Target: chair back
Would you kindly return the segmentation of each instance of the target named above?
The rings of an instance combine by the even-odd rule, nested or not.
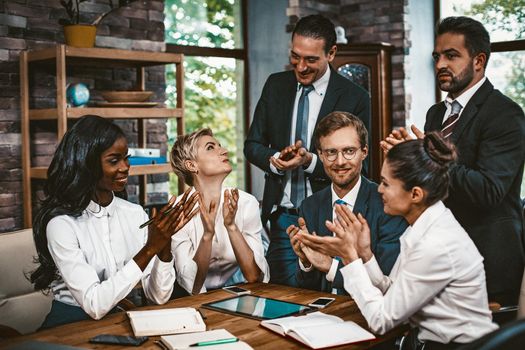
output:
[[[523,349],[525,345],[525,319],[514,321],[505,325],[499,329],[492,332],[476,340],[457,349],[458,350],[504,350]]]
[[[51,307],[52,295],[45,296],[42,292],[34,290],[33,286],[26,277],[25,275],[36,268],[33,260],[36,255],[36,251],[34,243],[31,229],[26,229],[18,231],[5,233],[0,234],[0,325],[11,327],[20,333],[25,334],[33,332],[39,328]]]

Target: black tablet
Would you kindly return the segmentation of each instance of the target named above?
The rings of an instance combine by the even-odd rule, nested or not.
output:
[[[313,310],[311,308],[305,305],[274,299],[250,295],[243,295],[204,304],[201,307],[232,314],[261,320],[268,319],[273,319],[302,313]]]

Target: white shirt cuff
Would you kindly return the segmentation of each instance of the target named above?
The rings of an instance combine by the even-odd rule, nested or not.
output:
[[[285,173],[279,170],[270,162],[270,168],[272,172],[278,175],[282,175]],[[273,156],[275,158],[279,158],[280,154],[280,152],[276,152]]]
[[[132,286],[134,286],[140,281],[143,274],[143,272],[141,269],[133,259],[132,258],[129,262],[124,265],[121,271],[126,277],[127,280],[131,281]]]
[[[337,268],[339,264],[339,262],[338,260],[334,258],[332,261],[331,266],[326,276],[327,281],[332,282],[334,281],[336,273],[337,273]]]
[[[364,265],[365,268],[369,276],[371,281],[374,286],[377,286],[383,281],[384,275],[374,255],[373,255],[371,259],[367,262]]]
[[[309,166],[305,169],[304,168],[304,172],[311,173],[313,173],[314,170],[318,159],[316,154],[314,153],[312,153],[312,160]]]
[[[155,256],[152,271],[156,271],[153,273],[155,273],[159,276],[166,274],[169,274],[174,265],[174,259],[172,255],[172,259],[168,262],[163,261],[157,256]]]
[[[298,258],[300,269],[305,272],[309,272],[313,269],[313,265],[311,263],[309,267],[305,267],[302,262],[300,258],[299,260]]]

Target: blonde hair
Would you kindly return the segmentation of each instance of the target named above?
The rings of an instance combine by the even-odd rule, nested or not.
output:
[[[192,172],[188,170],[185,164],[185,160],[195,160],[197,151],[196,145],[198,140],[203,136],[213,136],[212,130],[208,128],[204,128],[188,134],[178,136],[170,152],[170,162],[173,170],[178,176],[182,178],[187,185],[192,186],[193,182]]]

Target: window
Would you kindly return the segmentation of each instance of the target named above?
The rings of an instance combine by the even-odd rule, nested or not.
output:
[[[246,93],[245,72],[247,72],[244,25],[244,3],[239,0],[165,0],[165,35],[167,52],[185,53],[184,71],[185,99],[185,132],[188,133],[203,127],[210,127],[221,144],[228,149],[234,169],[226,180],[226,185],[245,189],[247,183],[245,173],[246,166],[243,154],[244,130],[247,120],[248,112],[244,101]],[[166,78],[167,87],[166,92],[168,106],[175,106],[176,93],[173,73],[167,73]],[[176,136],[176,121],[170,119],[168,128],[169,146],[170,150]],[[170,177],[170,193],[177,193],[177,178],[173,173]]]
[[[504,0],[440,0],[440,9],[441,19],[450,16],[464,15],[472,17],[484,24],[491,37],[491,54],[486,71],[486,75],[494,86],[521,106],[525,111],[525,80],[524,76],[525,66],[525,2],[515,2]],[[525,176],[521,188],[521,197],[525,198]]]

